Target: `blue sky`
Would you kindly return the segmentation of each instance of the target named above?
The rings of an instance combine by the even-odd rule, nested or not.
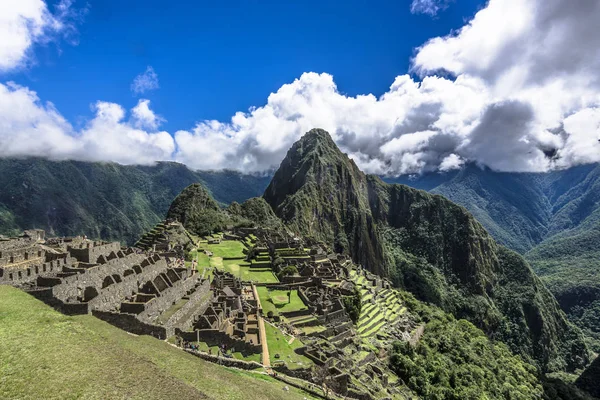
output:
[[[308,71],[325,72],[333,75],[340,90],[352,96],[363,93],[383,94],[395,77],[408,72],[410,59],[415,48],[431,37],[443,35],[462,26],[482,5],[480,1],[467,0],[456,3],[435,17],[411,13],[409,4],[403,1],[329,1],[235,1],[231,2],[134,0],[90,0],[88,12],[79,26],[78,45],[54,44],[35,48],[37,65],[3,76],[37,91],[42,99],[50,99],[68,120],[77,123],[90,116],[90,105],[98,100],[114,102],[130,109],[137,101],[130,91],[130,85],[135,76],[151,65],[158,76],[160,88],[143,96],[151,100],[153,109],[167,120],[162,127],[169,131],[188,128],[198,121],[206,119],[228,120],[235,112],[264,104],[269,94]]]
[[[499,171],[544,171],[600,161],[600,37],[596,23],[600,18],[600,1],[584,0],[574,3],[564,0],[426,0],[369,2],[354,0],[343,2],[242,1],[236,2],[105,0],[3,0],[0,5],[0,157],[42,156],[55,160],[111,161],[126,164],[150,164],[160,160],[175,160],[195,169],[234,169],[246,172],[262,172],[276,169],[290,146],[312,127],[326,128],[340,147],[366,172],[393,175],[452,170],[472,161]],[[152,83],[143,90],[133,90],[138,82]]]

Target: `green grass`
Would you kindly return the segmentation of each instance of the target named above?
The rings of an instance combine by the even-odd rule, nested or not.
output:
[[[296,311],[307,309],[306,305],[303,302],[298,295],[297,290],[293,290],[291,293],[291,301],[288,305],[288,297],[287,295],[288,291],[280,290],[275,290],[271,291],[266,287],[257,287],[257,291],[260,299],[264,314],[266,314],[271,310],[275,315],[279,315],[280,313]]]
[[[223,257],[227,258],[238,257],[246,257],[243,251],[245,248],[242,242],[235,240],[224,240],[219,244],[214,244],[206,245],[207,249],[212,252],[215,257]]]
[[[199,268],[208,267],[210,264],[209,260],[209,256],[207,255],[203,252],[198,252],[197,255],[198,262],[198,266]]]
[[[303,327],[301,328],[302,332],[308,335],[317,332],[322,332],[326,330],[326,328],[325,327],[321,325],[316,325],[318,326],[311,326]]]
[[[292,290],[289,303],[288,302],[288,291],[282,290],[273,290],[269,292],[269,297],[272,303],[278,308],[279,312],[290,312],[304,310],[308,308],[306,306],[299,296],[297,290]]]
[[[217,268],[224,270],[233,274],[234,276],[239,277],[243,280],[248,281],[271,283],[277,283],[278,280],[271,269],[259,268],[252,268],[242,260],[223,260],[219,257],[211,257],[211,265]]]
[[[278,361],[285,361],[287,365],[290,369],[305,368],[313,363],[306,357],[296,354],[294,350],[303,346],[302,342],[296,339],[290,344],[288,343],[291,337],[286,335],[277,328],[268,323],[265,323],[265,328],[269,350],[270,360],[272,364]],[[275,358],[276,353],[280,355],[280,358]]]
[[[310,396],[291,387],[289,392],[283,392],[284,385],[264,375],[224,368],[190,355],[162,341],[146,336],[135,337],[89,315],[72,317],[64,316],[25,293],[11,287],[0,286],[0,382],[0,399],[163,399],[167,398],[196,399],[206,398],[221,399],[302,399]]]

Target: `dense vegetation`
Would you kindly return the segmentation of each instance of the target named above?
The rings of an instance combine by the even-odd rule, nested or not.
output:
[[[198,235],[209,235],[223,230],[228,222],[226,215],[222,211],[218,204],[212,197],[205,187],[200,184],[192,184],[183,190],[175,199],[171,205],[167,214],[167,218],[171,219],[175,219],[182,223],[186,229]]]
[[[423,398],[431,399],[474,400],[485,398],[526,399],[542,399],[543,390],[538,381],[535,368],[513,355],[503,343],[493,344],[483,332],[467,321],[457,320],[450,316],[437,317],[426,324],[424,334],[415,346],[408,342],[395,342],[391,359],[391,367],[408,386]]]
[[[214,172],[195,172],[180,164],[162,161],[154,166],[125,166],[113,163],[95,163],[71,161],[57,162],[34,158],[24,159],[0,159],[0,234],[11,235],[19,233],[24,229],[39,228],[44,229],[50,234],[65,236],[85,234],[89,237],[118,240],[131,244],[163,218],[176,195],[185,187],[196,182],[204,184],[219,203],[228,204],[233,201],[241,202],[261,194],[271,178],[245,175],[230,171]]]
[[[500,173],[470,165],[460,170],[442,174],[437,173],[414,177],[401,177],[387,180],[403,183],[444,195],[453,201],[466,207],[499,242],[525,255],[535,271],[557,299],[569,318],[584,330],[591,346],[596,352],[600,351],[600,337],[598,303],[600,299],[600,164],[590,164],[544,174],[522,173]]]
[[[600,398],[600,358],[597,358],[581,375],[576,381],[575,385],[584,390],[596,398]]]
[[[535,275],[521,256],[497,245],[483,227],[467,211],[444,198],[401,185],[388,185],[375,176],[364,175],[347,156],[340,152],[327,132],[313,129],[291,148],[264,195],[276,214],[294,230],[304,235],[312,236],[331,244],[338,251],[350,253],[355,261],[378,273],[391,277],[396,285],[415,293],[419,299],[430,302],[457,316],[469,320],[495,339],[504,341],[512,351],[522,355],[546,371],[581,368],[587,364],[589,355],[581,333],[568,322],[553,297]]]
[[[251,198],[241,204],[234,202],[226,208],[222,208],[213,198],[210,193],[203,185],[196,183],[187,187],[174,199],[167,214],[167,218],[175,219],[182,223],[185,228],[197,235],[203,236],[213,234],[224,230],[229,226],[254,226],[258,224],[266,228],[279,228],[283,226],[281,222],[274,214],[271,208],[263,198]]]

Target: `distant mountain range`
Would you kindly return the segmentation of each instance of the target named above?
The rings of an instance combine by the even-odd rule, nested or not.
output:
[[[416,177],[385,178],[387,182],[404,184],[444,196],[468,209],[499,242],[524,255],[536,272],[553,293],[570,318],[587,331],[588,335],[596,339],[593,345],[595,351],[600,351],[600,164],[583,165],[566,170],[546,173],[506,173],[496,172],[470,164],[460,170],[444,173],[431,173]]]
[[[209,190],[216,201],[225,205],[234,201],[241,202],[251,197],[260,196],[270,181],[270,177],[246,175],[231,171],[193,171],[181,164],[169,162],[161,162],[153,166],[128,166],[112,163],[95,163],[71,161],[59,162],[36,158],[23,159],[0,159],[0,234],[10,235],[20,233],[23,229],[36,228],[45,229],[49,234],[64,236],[84,234],[90,237],[119,240],[131,245],[143,234],[164,218],[174,198],[186,187],[194,183],[201,183]]]

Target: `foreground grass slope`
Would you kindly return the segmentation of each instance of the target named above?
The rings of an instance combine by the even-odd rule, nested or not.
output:
[[[96,399],[261,399],[302,399],[311,397],[292,388],[288,393],[283,390],[284,385],[264,375],[224,368],[201,360],[163,342],[149,337],[131,335],[91,316],[68,317],[57,312],[25,293],[11,287],[0,285],[0,399],[73,399],[77,398]]]

